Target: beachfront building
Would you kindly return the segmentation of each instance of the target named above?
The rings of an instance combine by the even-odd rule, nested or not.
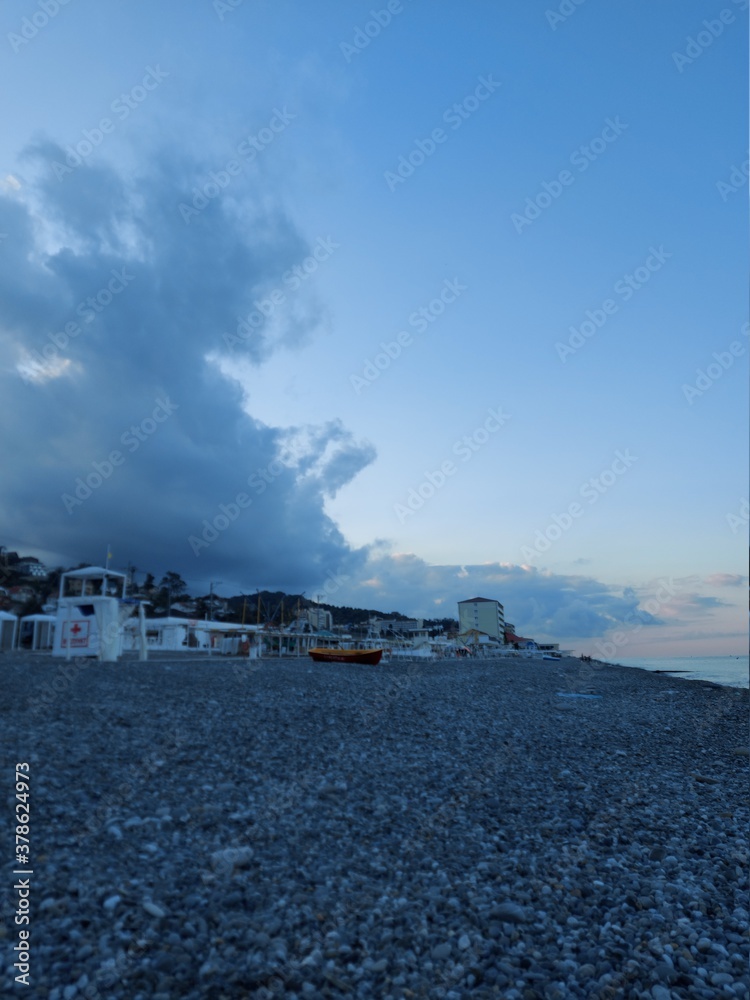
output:
[[[368,622],[368,631],[371,636],[381,638],[386,638],[390,636],[415,640],[420,642],[429,638],[429,629],[424,629],[424,619],[389,619],[371,618]]]
[[[320,607],[315,606],[307,609],[304,613],[307,623],[313,627],[316,631],[331,631],[333,627],[332,613],[328,610]]]
[[[459,630],[461,634],[474,630],[485,633],[502,644],[505,640],[504,609],[502,604],[495,600],[480,597],[476,597],[471,599],[458,602]]]
[[[471,628],[458,635],[457,640],[461,648],[466,649],[472,656],[490,658],[501,655],[505,648],[502,641],[478,629]]]
[[[523,637],[517,635],[511,632],[506,632],[505,639],[506,643],[513,646],[515,649],[526,650],[536,650],[538,646],[535,640],[531,638]]]

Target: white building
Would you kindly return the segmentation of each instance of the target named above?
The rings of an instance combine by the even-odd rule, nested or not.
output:
[[[184,652],[214,652],[237,655],[247,655],[253,658],[262,655],[262,626],[239,625],[234,623],[172,617],[146,619],[145,626],[147,648],[151,651]],[[125,623],[123,646],[124,651],[140,650],[140,622],[133,620]]]
[[[46,567],[36,559],[31,558],[19,561],[15,568],[22,576],[41,578],[45,578],[49,575]]]
[[[473,629],[484,633],[502,643],[504,642],[505,629],[504,620],[504,609],[502,604],[495,600],[479,597],[458,602],[459,632],[463,634]]]
[[[314,628],[319,631],[325,630],[330,632],[333,626],[332,613],[328,610],[318,607],[311,607],[306,610],[305,614],[307,622]]]
[[[429,629],[424,629],[424,619],[388,619],[370,618],[368,624],[370,634],[380,637],[395,636],[422,639],[429,638]]]

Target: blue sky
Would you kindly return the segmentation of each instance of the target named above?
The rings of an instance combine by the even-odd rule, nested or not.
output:
[[[227,593],[269,586],[326,595],[330,601],[431,616],[456,613],[456,600],[478,595],[498,598],[519,630],[589,653],[615,635],[621,656],[737,653],[746,650],[747,477],[746,3],[669,2],[658,5],[419,3],[168,2],[159,4],[52,0],[3,7],[0,84],[8,97],[0,142],[3,366],[4,482],[0,495],[6,543],[54,562],[97,561],[109,540],[119,560],[156,573],[177,569],[197,592],[216,579]]]

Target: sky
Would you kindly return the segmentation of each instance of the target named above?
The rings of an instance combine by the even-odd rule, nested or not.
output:
[[[0,143],[1,543],[53,565],[101,564],[110,545],[113,567],[182,574],[193,594],[281,589],[328,602],[425,617],[457,616],[457,601],[477,596],[498,599],[519,633],[606,658],[747,652],[748,453],[747,186],[747,1],[667,0],[659,5],[495,2],[186,0],[24,0],[2,6],[0,85],[5,99]]]

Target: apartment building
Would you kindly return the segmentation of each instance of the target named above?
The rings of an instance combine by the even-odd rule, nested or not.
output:
[[[505,641],[504,609],[502,604],[495,600],[478,597],[458,602],[459,632],[464,633],[471,629],[475,629],[485,633],[502,643]]]

